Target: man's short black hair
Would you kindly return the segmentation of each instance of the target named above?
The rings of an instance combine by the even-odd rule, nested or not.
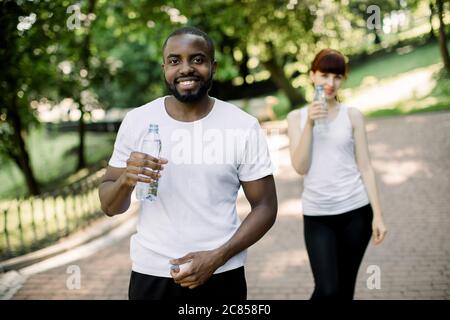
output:
[[[188,34],[196,35],[202,37],[206,42],[208,47],[209,55],[212,61],[216,60],[215,59],[215,50],[214,45],[212,40],[206,33],[199,29],[194,27],[183,27],[173,31],[166,39],[163,45],[163,53],[169,39],[174,36]]]

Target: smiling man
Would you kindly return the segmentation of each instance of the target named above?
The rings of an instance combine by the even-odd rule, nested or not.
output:
[[[256,119],[233,105],[207,95],[216,69],[213,43],[207,34],[195,28],[185,27],[171,33],[164,43],[162,68],[170,95],[159,98],[129,112],[123,120],[117,136],[112,156],[99,188],[99,193],[103,211],[110,216],[121,214],[129,208],[132,193],[137,183],[158,180],[158,193],[155,201],[141,201],[137,231],[131,238],[130,249],[132,268],[129,290],[129,299],[160,299],[215,300],[246,299],[247,291],[244,266],[247,248],[260,239],[271,227],[276,220],[277,202],[272,166],[265,137]],[[161,156],[157,158],[139,151],[139,145],[150,123],[158,126],[162,144]],[[237,215],[236,202],[240,185],[251,206],[251,210],[242,223]]]

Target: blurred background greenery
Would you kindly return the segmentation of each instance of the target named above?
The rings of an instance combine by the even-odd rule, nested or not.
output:
[[[187,25],[195,26],[207,32],[215,43],[219,67],[211,92],[212,96],[234,102],[263,121],[284,119],[287,113],[306,104],[313,92],[308,75],[310,61],[321,48],[330,47],[342,51],[349,59],[350,73],[343,91],[343,100],[360,108],[369,116],[384,116],[450,109],[450,89],[447,35],[450,31],[450,2],[437,0],[325,0],[315,1],[279,0],[257,1],[211,0],[196,4],[188,1],[102,0],[4,1],[0,2],[0,54],[1,58],[0,101],[0,199],[12,199],[30,194],[34,195],[66,185],[86,169],[111,155],[115,132],[90,132],[87,123],[119,121],[126,110],[139,106],[165,93],[160,66],[162,59],[161,46],[168,34],[176,28]],[[75,123],[71,131],[49,130],[48,123],[67,123]],[[386,96],[384,100],[371,99],[375,96]],[[375,28],[370,28],[371,22],[377,23]]]

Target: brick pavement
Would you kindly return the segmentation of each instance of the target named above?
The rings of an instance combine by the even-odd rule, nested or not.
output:
[[[370,245],[360,270],[355,299],[450,299],[450,206],[448,202],[450,162],[450,112],[428,114],[371,120],[367,122],[368,136],[373,165],[377,175],[382,205],[389,233],[384,243],[378,247]],[[278,164],[276,179],[279,202],[279,214],[276,224],[263,239],[250,248],[246,270],[249,299],[308,299],[312,291],[313,283],[302,234],[302,220],[300,203],[301,181],[290,166],[287,147],[272,155]],[[29,277],[25,284],[12,299],[126,299],[130,269],[128,246],[129,240],[125,239],[90,257],[71,263],[79,266],[81,270],[81,289],[70,290],[66,288],[67,266],[58,267]],[[370,275],[366,271],[370,265],[379,266],[381,273],[381,289],[367,289],[366,281]],[[247,212],[248,206],[245,200],[239,199],[239,210],[241,214]]]

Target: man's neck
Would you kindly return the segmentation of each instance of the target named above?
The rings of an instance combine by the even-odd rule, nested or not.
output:
[[[167,112],[170,116],[176,120],[184,122],[190,122],[198,120],[206,116],[210,112],[212,108],[214,103],[214,99],[206,95],[200,100],[195,102],[189,103],[181,102],[173,96],[169,96],[165,101],[165,107]]]

